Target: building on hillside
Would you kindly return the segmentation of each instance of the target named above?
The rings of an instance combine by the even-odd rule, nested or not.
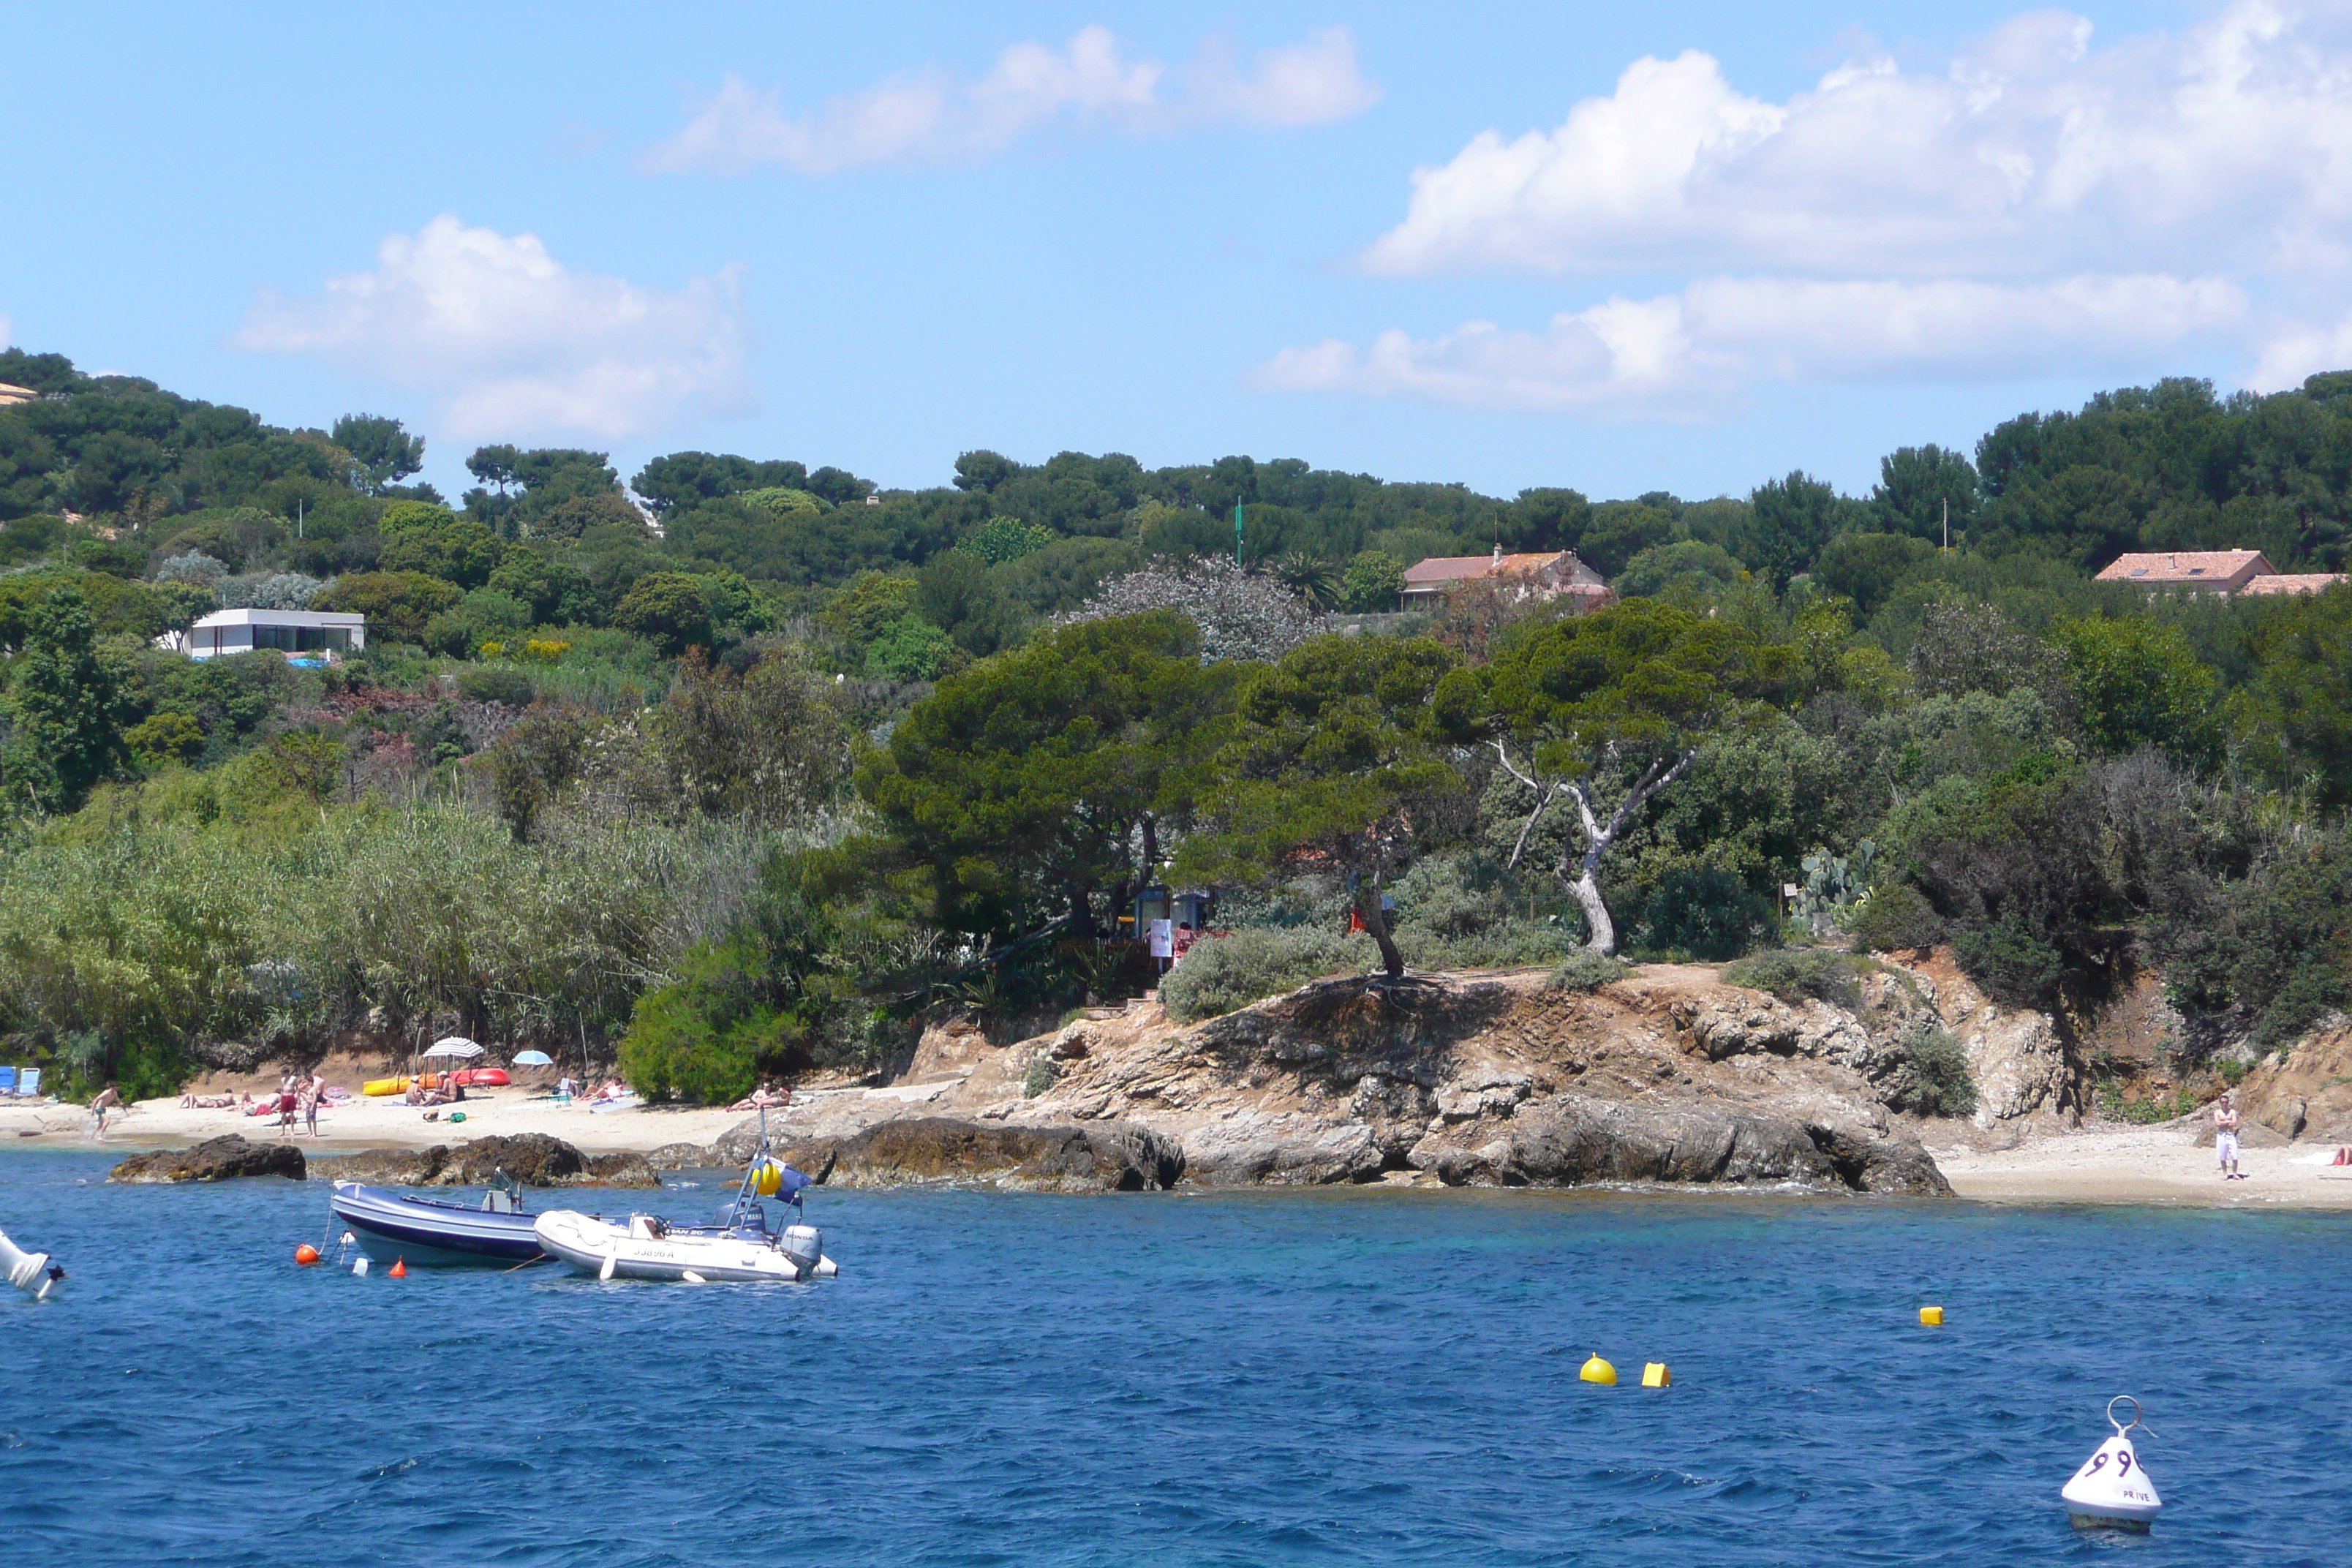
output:
[[[2253,577],[2239,593],[2249,595],[2302,595],[2314,594],[2347,580],[2347,574],[2272,574]]]
[[[2277,576],[2277,571],[2258,550],[2232,550],[2202,552],[2126,552],[2096,574],[2096,581],[2159,588],[2231,595],[2239,592],[2255,578]]]
[[[1402,610],[1432,610],[1442,606],[1449,591],[1459,585],[1483,582],[1498,584],[1517,599],[1551,599],[1568,595],[1577,598],[1580,611],[1598,607],[1612,596],[1605,580],[1570,552],[1507,554],[1498,544],[1490,556],[1426,558],[1406,570],[1400,599]]]
[[[175,647],[198,659],[263,650],[276,650],[291,655],[351,653],[365,648],[365,617],[362,614],[247,608],[217,611],[199,618]]]
[[[13,405],[37,400],[40,395],[36,390],[6,383],[0,383],[0,406]]]

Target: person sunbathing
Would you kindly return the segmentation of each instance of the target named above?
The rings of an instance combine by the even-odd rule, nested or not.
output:
[[[236,1109],[239,1102],[236,1096],[228,1094],[215,1096],[200,1096],[190,1091],[184,1093],[181,1099],[181,1107],[184,1109]]]
[[[609,1103],[625,1098],[629,1093],[622,1080],[615,1079],[608,1081],[597,1090],[593,1099],[594,1103]]]
[[[742,1111],[785,1108],[791,1103],[791,1091],[788,1086],[780,1089],[763,1082],[753,1093],[738,1100],[726,1108],[730,1111]]]

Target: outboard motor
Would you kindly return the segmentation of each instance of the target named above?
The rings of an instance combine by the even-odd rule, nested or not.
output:
[[[49,1254],[42,1253],[26,1253],[4,1234],[0,1234],[0,1271],[5,1271],[8,1283],[37,1301],[46,1300],[59,1290],[66,1277],[66,1270],[52,1263]]]
[[[802,1223],[786,1227],[782,1233],[778,1244],[780,1249],[795,1266],[801,1278],[805,1279],[814,1276],[823,1261],[821,1231],[816,1227]]]

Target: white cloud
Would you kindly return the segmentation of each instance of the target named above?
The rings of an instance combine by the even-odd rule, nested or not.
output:
[[[532,235],[504,236],[444,214],[413,236],[391,235],[381,243],[376,269],[331,278],[315,298],[288,299],[265,290],[231,342],[244,350],[318,357],[355,374],[429,394],[437,400],[436,427],[453,439],[584,437],[620,442],[698,415],[740,411],[755,401],[745,366],[751,342],[733,268],[671,291],[567,268]]]
[[[2017,16],[1938,69],[1904,70],[1884,58],[1848,63],[1782,104],[1738,94],[1706,54],[1635,61],[1610,97],[1578,103],[1559,128],[1509,139],[1486,131],[1444,165],[1415,171],[1406,217],[1365,253],[1370,269],[1396,276],[1507,268],[1564,273],[1643,267],[1769,268],[1827,276],[2055,275],[2128,268],[2182,272],[2293,261],[2314,240],[2340,260],[2352,212],[2352,33],[2342,16],[2294,12],[2265,0],[2243,0],[2184,36],[2152,35],[2094,48],[2087,21],[2050,11]]]
[[[1853,382],[1899,378],[1968,379],[2097,364],[2130,364],[2151,349],[2178,349],[2243,321],[2249,307],[2242,290],[2225,280],[2144,276],[2071,279],[2024,286],[1951,280],[1923,282],[1705,279],[1675,293],[1638,300],[1621,297],[1554,318],[1544,332],[1513,331],[1479,321],[1429,340],[1390,330],[1361,353],[1342,340],[1282,352],[1250,375],[1261,390],[1416,396],[1487,409],[1589,412],[1603,417],[1698,419],[1721,416],[1758,380]]]
[[[1325,123],[1359,114],[1379,98],[1378,89],[1359,73],[1352,37],[1345,27],[1322,30],[1296,44],[1264,50],[1245,61],[1223,40],[1210,39],[1192,62],[1174,72],[1156,58],[1129,59],[1109,29],[1089,25],[1059,48],[1027,41],[1004,49],[986,76],[970,82],[940,67],[897,76],[797,116],[786,112],[778,89],[760,92],[732,72],[674,136],[646,153],[641,163],[650,171],[740,174],[767,164],[816,176],[890,163],[961,163],[996,153],[1030,132],[1056,122],[1136,135],[1206,122],[1282,128]]]
[[[1849,60],[1783,102],[1742,94],[1706,53],[1633,61],[1608,96],[1579,101],[1554,130],[1479,133],[1444,163],[1414,171],[1405,216],[1360,258],[1366,272],[1404,279],[1510,270],[1605,286],[1610,277],[1681,275],[1680,290],[1567,310],[1538,332],[1473,322],[1431,339],[1390,331],[1363,351],[1337,341],[1284,352],[1251,374],[1259,386],[1418,395],[1482,406],[1580,410],[1626,416],[1708,416],[1759,382],[1986,379],[2068,371],[2137,376],[2176,367],[2190,350],[2236,360],[2265,389],[2352,361],[2352,323],[2341,305],[2352,276],[2352,4],[2235,0],[2190,28],[2096,42],[2089,21],[2057,10],[2019,15],[1946,60],[1911,67],[1877,55]]]

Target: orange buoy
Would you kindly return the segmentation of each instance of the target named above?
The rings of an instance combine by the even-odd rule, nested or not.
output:
[[[312,1245],[305,1243],[299,1246],[295,1253],[295,1260],[299,1266],[310,1266],[318,1263],[320,1258],[319,1250]]]
[[[407,1272],[404,1264],[404,1258],[396,1258],[394,1264],[388,1272],[390,1278],[404,1278]]]

